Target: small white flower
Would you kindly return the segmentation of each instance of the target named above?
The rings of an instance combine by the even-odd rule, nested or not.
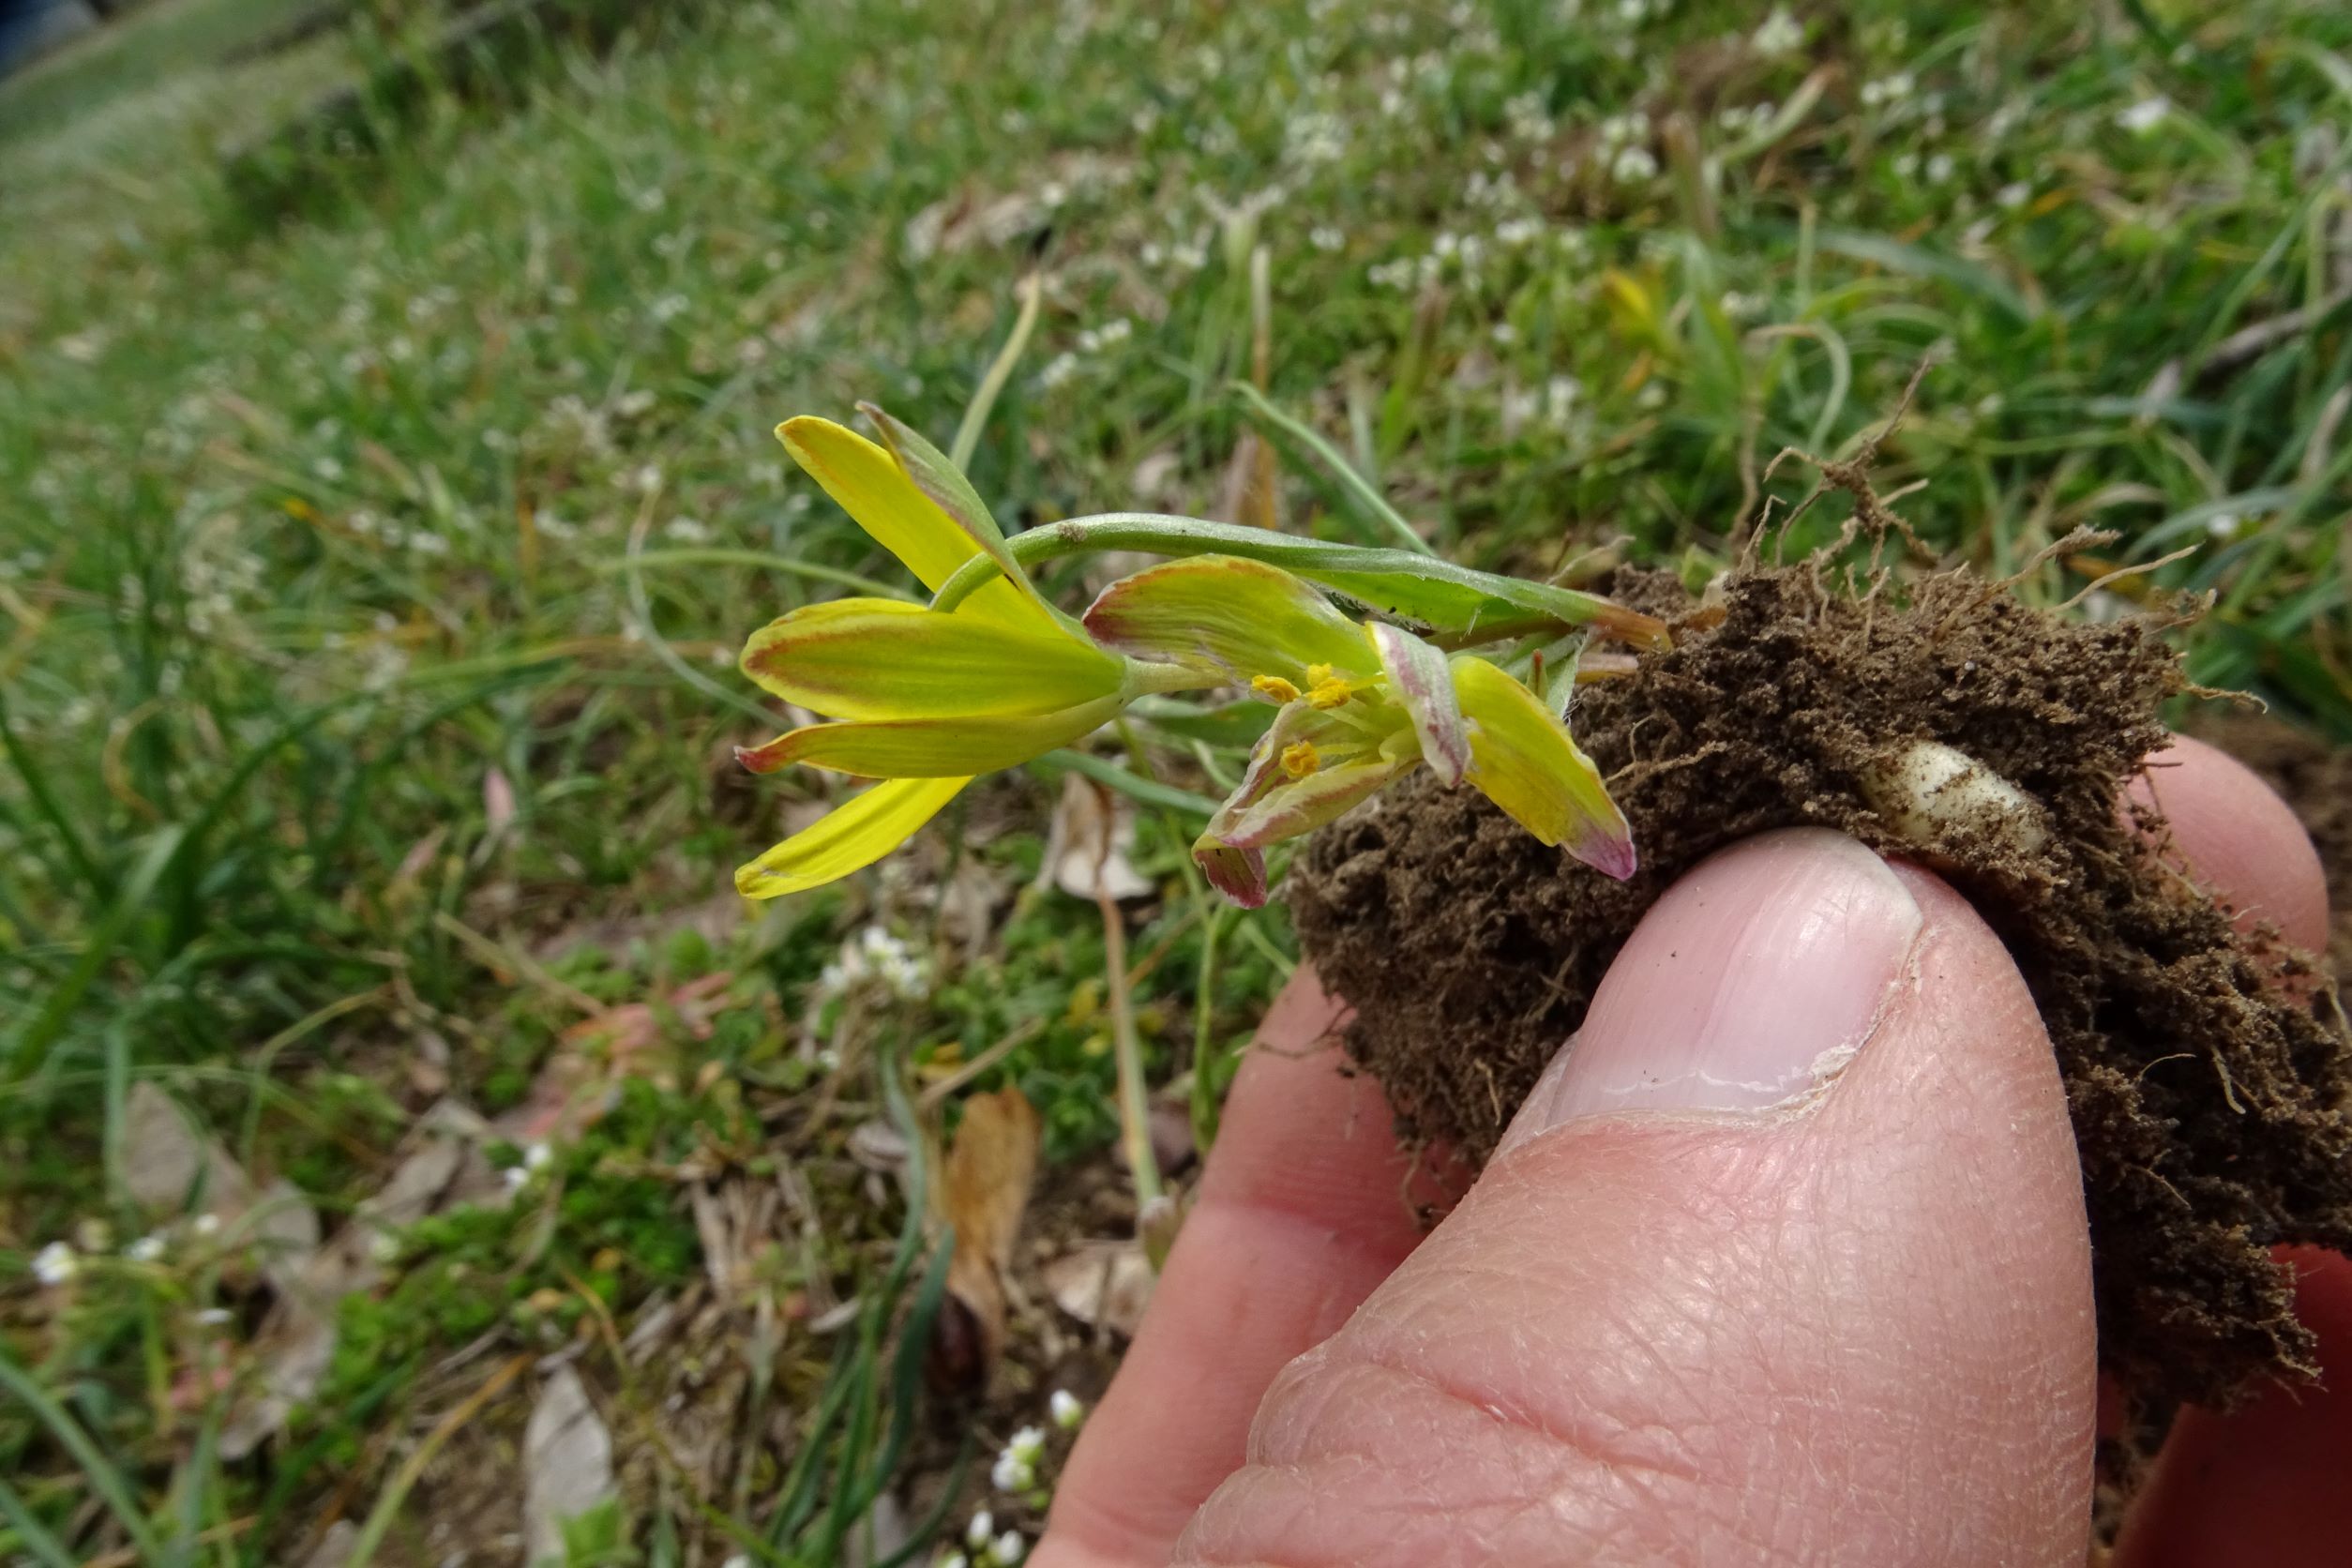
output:
[[[69,1244],[59,1241],[51,1243],[40,1250],[32,1260],[33,1274],[42,1285],[52,1287],[63,1286],[76,1276],[80,1268],[79,1255]]]
[[[952,1551],[937,1560],[934,1568],[970,1568],[969,1560],[964,1553],[957,1551]]]
[[[2114,119],[2118,127],[2134,135],[2146,136],[2155,129],[2171,114],[2172,107],[2168,98],[2161,95],[2155,95],[2141,100],[2120,111]]]
[[[1335,225],[1322,224],[1313,229],[1310,234],[1310,242],[1319,251],[1334,252],[1344,248],[1346,240],[1345,233]]]
[[[2032,195],[2032,187],[2025,181],[2016,181],[2004,186],[1996,192],[1995,201],[2005,209],[2014,209],[2025,204]]]
[[[502,1174],[505,1184],[509,1193],[519,1191],[529,1181],[529,1173],[522,1166],[505,1168]]]
[[[2238,514],[2228,511],[2222,511],[2214,514],[2206,521],[2206,528],[2210,536],[2219,541],[2228,541],[2236,535],[2243,520]]]
[[[1033,1467],[1043,1455],[1047,1435],[1042,1427],[1031,1425],[1019,1428],[1008,1443],[1005,1451],[1018,1456],[1023,1464]]]
[[[208,1327],[217,1327],[225,1325],[231,1321],[233,1315],[228,1308],[218,1307],[209,1307],[195,1313],[195,1319],[199,1324]]]
[[[995,1538],[988,1549],[991,1560],[999,1568],[1011,1568],[1021,1561],[1025,1553],[1026,1542],[1018,1530],[1009,1529]]]
[[[146,1263],[158,1260],[162,1257],[166,1249],[165,1238],[158,1233],[150,1233],[130,1244],[125,1250],[125,1256],[130,1262]]]
[[[1056,1426],[1065,1431],[1075,1429],[1084,1418],[1085,1410],[1084,1404],[1066,1389],[1056,1389],[1049,1397],[1048,1408],[1050,1417]]]
[[[991,1472],[991,1483],[999,1492],[1018,1493],[1029,1491],[1035,1484],[1034,1467],[1008,1448],[998,1455]]]
[[[1498,346],[1508,347],[1516,342],[1518,336],[1515,326],[1508,321],[1497,322],[1490,330],[1491,339]]]
[[[1950,181],[1954,172],[1955,162],[1950,154],[1938,153],[1929,158],[1925,167],[1926,177],[1932,183],[1941,184]]]
[[[1803,27],[1790,14],[1785,6],[1776,6],[1752,37],[1751,45],[1757,53],[1770,57],[1784,55],[1792,53],[1801,47],[1804,40]]]
[[[551,1161],[553,1156],[550,1145],[544,1141],[536,1141],[527,1146],[523,1151],[522,1165],[526,1170],[535,1172],[545,1168]]]
[[[966,1543],[976,1549],[985,1547],[995,1533],[993,1515],[989,1510],[984,1508],[975,1513],[970,1520],[965,1534]]]
[[[1655,158],[1644,147],[1635,145],[1625,147],[1618,153],[1611,165],[1611,176],[1620,184],[1645,183],[1656,177],[1658,167]]]
[[[1912,96],[1916,83],[1910,72],[1898,72],[1892,75],[1864,83],[1861,91],[1862,101],[1867,108],[1899,102]]]
[[[192,1224],[193,1233],[201,1237],[210,1237],[219,1230],[221,1223],[219,1215],[214,1213],[206,1212],[196,1216]]]

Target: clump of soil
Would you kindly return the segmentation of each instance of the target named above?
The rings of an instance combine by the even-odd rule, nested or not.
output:
[[[1894,749],[1922,739],[1954,746],[2029,794],[2047,816],[2047,839],[2031,852],[1994,833],[1946,840],[1940,866],[2002,935],[2041,1004],[2071,1100],[2092,1229],[2102,1358],[2133,1397],[2143,1438],[2181,1401],[2225,1402],[2259,1376],[2313,1376],[2313,1337],[2292,1316],[2290,1281],[2267,1253],[2274,1243],[2352,1244],[2352,1057],[2330,981],[2270,933],[2239,936],[2225,911],[2161,865],[2116,811],[2124,783],[2167,738],[2159,708],[2184,682],[2156,622],[2070,625],[1966,572],[1929,576],[1898,596],[1882,577],[1864,592],[1812,565],[1741,568],[1698,605],[1664,576],[1619,573],[1616,596],[1676,622],[1676,647],[1579,694],[1575,727],[1633,824],[1643,867],[1621,885],[1542,847],[1474,792],[1410,784],[1319,834],[1292,874],[1289,897],[1303,939],[1326,981],[1357,1008],[1347,1048],[1387,1087],[1410,1138],[1446,1142],[1483,1161],[1554,1050],[1576,1030],[1598,981],[1643,912],[1686,868],[1728,842],[1775,826],[1823,824],[1892,853],[1910,850],[1870,804],[1864,782]]]

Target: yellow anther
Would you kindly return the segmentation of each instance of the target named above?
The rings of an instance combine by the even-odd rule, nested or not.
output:
[[[1340,706],[1349,700],[1354,686],[1328,664],[1310,664],[1305,672],[1309,687],[1306,698],[1312,705],[1320,711]]]
[[[1354,687],[1346,680],[1334,677],[1317,682],[1307,694],[1307,700],[1312,706],[1319,710],[1326,710],[1339,706],[1349,701]]]
[[[1261,674],[1253,678],[1251,685],[1252,690],[1276,703],[1287,703],[1298,700],[1301,694],[1295,685],[1281,677],[1269,674]]]
[[[1302,741],[1286,747],[1279,758],[1287,776],[1294,779],[1304,778],[1316,771],[1319,765],[1319,757],[1313,743]]]

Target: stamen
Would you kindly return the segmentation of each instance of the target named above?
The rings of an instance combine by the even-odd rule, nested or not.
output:
[[[1301,779],[1316,772],[1320,761],[1316,746],[1310,742],[1302,741],[1286,747],[1280,757],[1281,765],[1288,776],[1293,779]]]
[[[1296,686],[1282,677],[1270,674],[1261,674],[1253,678],[1250,685],[1254,692],[1276,703],[1286,703],[1297,701],[1301,695]]]

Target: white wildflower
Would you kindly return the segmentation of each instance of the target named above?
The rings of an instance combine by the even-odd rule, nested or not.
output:
[[[2219,541],[2227,541],[2235,537],[2243,520],[2236,513],[2224,510],[2211,514],[2205,525],[2209,535]]]
[[[1009,1529],[995,1538],[988,1549],[991,1561],[999,1568],[1011,1568],[1021,1561],[1025,1554],[1026,1543],[1019,1530]]]
[[[2032,187],[2026,181],[2016,181],[2003,186],[1995,193],[1995,202],[2003,208],[2014,209],[2025,204],[2032,196]]]
[[[227,1325],[233,1319],[233,1314],[229,1309],[218,1306],[202,1309],[194,1315],[197,1324],[207,1327],[219,1327]]]
[[[1876,107],[1901,102],[1913,95],[1916,85],[1915,78],[1908,72],[1899,72],[1863,83],[1860,98],[1865,107]]]
[[[2115,121],[2118,127],[2134,135],[2145,136],[2153,131],[2166,120],[2172,112],[2172,106],[2168,98],[2161,95],[2154,95],[2131,105],[2116,114]]]
[[[68,1242],[56,1241],[43,1247],[32,1259],[32,1269],[36,1278],[44,1286],[53,1287],[62,1286],[75,1277],[80,1268],[79,1255]]]
[[[995,1533],[993,1515],[989,1510],[983,1508],[972,1515],[967,1527],[965,1537],[967,1544],[976,1549],[985,1547]]]
[[[192,1228],[195,1234],[201,1237],[210,1237],[219,1230],[221,1224],[219,1216],[216,1213],[206,1212],[197,1215],[192,1223]]]
[[[1929,158],[1925,166],[1926,178],[1932,183],[1939,184],[1948,182],[1952,176],[1955,167],[1954,159],[1950,154],[1938,153]]]
[[[1343,231],[1334,225],[1324,224],[1314,228],[1310,234],[1310,242],[1319,251],[1336,252],[1345,247],[1345,235]]]
[[[1065,1431],[1075,1429],[1084,1418],[1085,1410],[1084,1404],[1066,1389],[1056,1389],[1049,1397],[1048,1408],[1050,1417],[1056,1426]]]
[[[149,1263],[158,1260],[166,1250],[166,1240],[160,1233],[150,1233],[130,1244],[125,1250],[126,1259],[137,1263]]]
[[[706,544],[712,536],[710,529],[701,520],[691,517],[682,516],[670,520],[664,526],[663,532],[666,537],[682,545],[696,546]]]
[[[1611,175],[1619,184],[1647,183],[1658,174],[1658,165],[1654,157],[1644,147],[1635,145],[1621,149],[1611,163]]]
[[[1772,58],[1793,53],[1804,43],[1803,26],[1792,17],[1786,6],[1776,6],[1751,38],[1751,46],[1758,53]]]
[[[991,1472],[991,1483],[998,1491],[1008,1493],[1024,1493],[1035,1485],[1034,1468],[1008,1448],[998,1455]]]

